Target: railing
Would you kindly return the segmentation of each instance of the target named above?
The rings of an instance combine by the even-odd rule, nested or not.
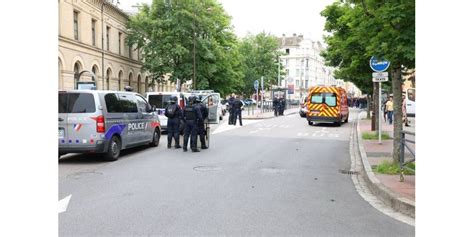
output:
[[[249,115],[253,115],[256,113],[264,112],[263,113],[269,112],[273,112],[273,102],[271,101],[263,101],[263,110],[262,107],[262,103],[260,100],[258,103],[258,109],[256,104],[244,105],[244,111],[247,110],[247,114]],[[285,110],[299,107],[301,105],[293,103],[292,103],[288,101],[287,100]]]
[[[400,169],[400,182],[404,182],[404,170],[408,170],[414,172],[416,171],[406,166],[409,164],[415,161],[415,151],[406,144],[409,143],[415,144],[415,141],[407,139],[406,140],[406,135],[410,135],[415,136],[415,133],[407,131],[401,131],[400,155],[399,159]],[[405,160],[405,148],[410,152],[413,157],[413,159],[406,161]]]

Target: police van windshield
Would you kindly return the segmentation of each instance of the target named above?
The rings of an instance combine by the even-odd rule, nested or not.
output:
[[[169,103],[171,96],[172,95],[150,95],[149,94],[148,99],[150,105],[154,105],[157,108],[166,108],[166,107]]]
[[[324,103],[329,106],[332,107],[336,106],[337,102],[337,97],[335,93],[316,93],[311,96],[311,103],[316,104],[320,104]]]
[[[58,113],[93,113],[96,111],[94,99],[93,95],[88,93],[59,93],[58,97],[59,101],[58,106],[59,104]]]

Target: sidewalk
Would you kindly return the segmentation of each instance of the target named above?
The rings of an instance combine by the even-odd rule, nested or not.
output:
[[[245,110],[242,111],[242,119],[264,119],[275,118],[274,113],[273,111],[269,111],[264,113],[261,113],[260,110],[258,110],[254,109],[252,112],[251,108],[249,111],[246,107]],[[298,113],[300,109],[299,105],[298,107],[287,109],[284,111],[284,115],[288,115]]]
[[[403,205],[402,211],[414,217],[415,203],[415,175],[405,175],[405,182],[400,182],[400,175],[386,175],[373,172],[373,175],[366,174],[372,178],[368,178],[369,185],[377,186],[375,191],[386,203],[389,202],[396,209]],[[365,132],[376,132],[371,130],[371,120],[361,119],[366,117],[366,113],[362,113],[358,123],[359,130],[358,142],[362,149],[360,149],[362,159],[367,159],[362,163],[369,165],[370,167],[365,167],[365,170],[372,170],[372,167],[382,163],[384,161],[392,161],[393,144],[393,140],[382,140],[382,144],[379,144],[378,140],[362,140],[362,134]],[[382,122],[382,131],[388,133],[391,138],[393,138],[393,125],[389,125],[388,123]],[[405,131],[415,132],[415,122],[410,120],[410,127],[403,127]],[[410,159],[414,157],[405,148],[405,160]],[[414,136],[407,136],[406,139],[415,140]],[[410,148],[415,149],[415,144],[409,144]],[[408,206],[409,211],[408,212],[405,206]],[[384,190],[389,190],[385,194]]]

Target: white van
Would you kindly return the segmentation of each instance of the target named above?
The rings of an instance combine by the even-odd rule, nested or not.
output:
[[[406,90],[406,107],[407,117],[415,117],[415,88],[411,88]]]
[[[165,115],[165,109],[168,104],[169,104],[170,98],[175,95],[178,99],[178,104],[183,110],[186,105],[186,101],[184,94],[180,92],[150,92],[146,93],[146,100],[151,104],[151,105],[156,107],[156,111],[159,117],[161,124],[162,131],[166,131],[167,129],[167,122],[168,118]]]

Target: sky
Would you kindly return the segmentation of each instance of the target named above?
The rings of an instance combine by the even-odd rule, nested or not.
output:
[[[264,31],[280,38],[284,33],[287,37],[295,34],[299,35],[301,34],[306,38],[322,42],[324,31],[324,18],[320,16],[320,12],[328,5],[334,2],[334,0],[216,0],[221,3],[226,11],[232,18],[232,24],[238,37],[244,37],[247,33],[256,34]],[[128,12],[138,11],[132,6],[141,3],[146,3],[151,4],[152,0],[120,0],[120,8]]]

